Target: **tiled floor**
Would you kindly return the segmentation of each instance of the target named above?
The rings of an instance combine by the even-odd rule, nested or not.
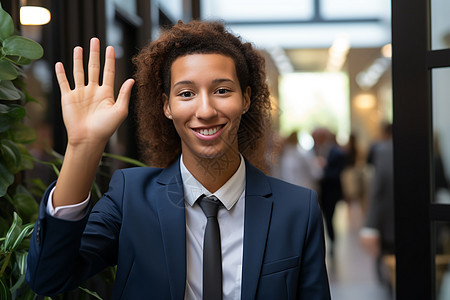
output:
[[[393,299],[387,287],[379,283],[375,270],[375,261],[362,248],[359,243],[358,232],[363,222],[363,214],[358,204],[347,205],[345,202],[341,201],[336,208],[334,219],[336,235],[336,239],[334,249],[334,259],[327,257],[327,264],[330,281],[331,294],[333,300],[389,300]]]

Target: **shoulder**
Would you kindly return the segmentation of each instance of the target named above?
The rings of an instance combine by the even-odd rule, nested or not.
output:
[[[117,173],[122,173],[124,177],[125,176],[127,177],[146,176],[158,175],[165,169],[161,168],[143,167],[142,167],[134,167],[132,168],[120,169],[114,172]]]
[[[268,176],[268,180],[273,194],[271,195],[273,206],[272,219],[275,224],[288,224],[291,230],[297,229],[301,231],[306,228],[310,228],[316,226],[310,224],[316,224],[321,222],[321,211],[316,192],[308,188],[288,183],[282,180]]]
[[[309,198],[315,196],[315,192],[312,190],[308,188],[301,186],[289,183],[283,180],[276,178],[268,176],[266,176],[269,182],[272,189],[272,193],[275,195],[280,194],[293,196],[295,198],[299,197],[300,198]]]
[[[287,197],[300,198],[304,198],[308,199],[312,197],[317,198],[314,191],[305,187],[300,186],[292,184],[277,178],[275,178],[265,174],[261,171],[247,162],[246,168],[247,176],[247,193],[251,195],[255,194],[260,195],[267,196],[272,195],[278,198],[278,196]]]
[[[273,200],[274,206],[279,207],[283,207],[293,212],[299,210],[303,210],[310,211],[310,209],[317,206],[318,202],[317,193],[313,190],[306,187],[301,186],[293,184],[277,178],[265,175],[269,187],[271,191],[271,195],[270,196]]]
[[[317,210],[319,208],[318,203],[318,199],[317,194],[315,191],[305,187],[292,184],[276,178],[268,177],[269,182],[272,190],[272,196],[274,203],[274,207],[285,207],[281,210],[287,210],[291,213],[298,214],[300,211],[310,213]]]
[[[123,188],[130,187],[135,187],[139,186],[146,185],[153,182],[157,182],[161,175],[165,169],[160,168],[142,167],[134,167],[136,168],[117,169],[113,174],[110,181],[109,188],[110,189],[118,188],[122,186]]]

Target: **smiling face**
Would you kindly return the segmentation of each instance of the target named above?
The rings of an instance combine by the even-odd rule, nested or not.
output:
[[[192,54],[177,58],[172,64],[171,69],[170,97],[165,101],[164,112],[167,118],[171,119],[181,140],[183,157],[184,162],[198,158],[216,158],[224,156],[228,158],[235,158],[238,154],[238,143],[237,134],[242,114],[247,111],[250,104],[250,88],[247,88],[243,96],[237,76],[234,61],[229,57],[219,54]]]

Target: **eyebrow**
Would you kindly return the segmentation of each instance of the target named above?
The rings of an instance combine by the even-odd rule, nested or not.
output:
[[[234,81],[230,79],[224,78],[217,78],[219,79],[215,79],[211,82],[213,83],[217,83],[228,82],[234,83]]]
[[[234,83],[234,81],[230,79],[226,78],[217,78],[212,81],[212,83],[216,83],[229,82]],[[194,82],[189,80],[184,80],[177,82],[172,86],[175,87],[178,85],[187,84],[194,84]]]

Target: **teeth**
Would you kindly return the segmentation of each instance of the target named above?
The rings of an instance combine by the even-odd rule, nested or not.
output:
[[[201,129],[196,131],[199,132],[201,134],[206,136],[215,134],[220,128],[220,126],[216,126],[218,127],[207,129]]]

